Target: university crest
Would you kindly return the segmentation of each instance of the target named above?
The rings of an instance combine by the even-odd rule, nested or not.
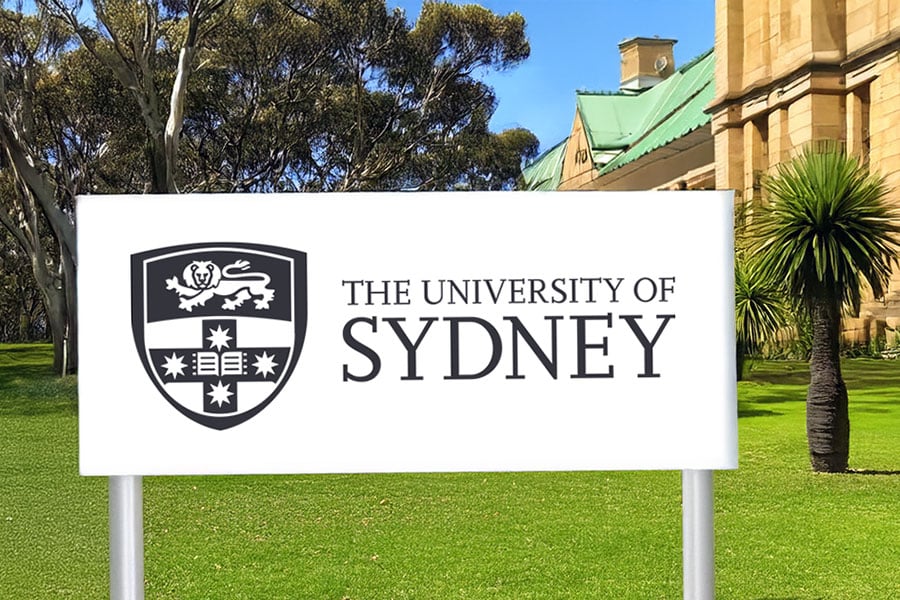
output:
[[[162,396],[182,414],[202,425],[220,430],[241,424],[263,410],[280,392],[296,365],[304,340],[307,325],[306,256],[303,252],[258,244],[214,243],[168,247],[132,255],[132,328],[137,349],[145,369]]]

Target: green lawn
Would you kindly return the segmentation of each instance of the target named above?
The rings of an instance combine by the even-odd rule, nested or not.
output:
[[[311,599],[315,600],[462,599],[672,599],[681,597],[680,474],[672,472],[564,473],[144,478],[146,581],[147,599]],[[900,362],[855,359],[844,364],[851,397],[852,444],[851,465],[858,473],[846,475],[811,474],[805,448],[803,403],[807,374],[802,363],[758,363],[740,386],[740,470],[716,473],[717,598],[738,600],[891,599],[900,595]],[[77,474],[77,423],[74,378],[53,379],[47,346],[0,346],[0,599],[108,598],[107,480],[82,477]]]

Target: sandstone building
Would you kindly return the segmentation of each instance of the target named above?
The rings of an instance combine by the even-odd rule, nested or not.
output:
[[[712,117],[712,132],[715,142],[715,179],[717,189],[736,189],[736,201],[750,209],[761,200],[760,176],[791,156],[794,151],[807,142],[824,139],[844,140],[849,151],[862,157],[872,171],[884,174],[893,190],[892,201],[900,207],[900,63],[900,0],[726,0],[716,2],[715,73],[715,97],[707,109]],[[896,270],[885,299],[868,298],[857,317],[845,319],[845,336],[849,342],[867,343],[875,336],[884,336],[892,346],[900,339],[900,271]]]

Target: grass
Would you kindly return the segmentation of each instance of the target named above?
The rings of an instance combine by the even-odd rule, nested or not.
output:
[[[669,599],[681,597],[680,474],[671,472],[571,473],[144,478],[146,594],[148,599],[586,599]],[[844,364],[851,395],[852,475],[822,475],[809,472],[804,430],[804,398],[808,372],[802,363],[756,363],[747,381],[739,384],[740,470],[715,474],[717,598],[741,600],[886,599],[900,597],[897,569],[900,548],[900,362],[855,359]],[[49,347],[0,346],[0,598],[108,598],[107,480],[77,475],[77,422],[74,378],[56,379],[49,369]]]

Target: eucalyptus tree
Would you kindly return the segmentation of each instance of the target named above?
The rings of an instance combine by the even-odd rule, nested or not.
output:
[[[56,369],[72,372],[77,368],[76,276],[77,272],[74,200],[77,194],[140,191],[148,177],[141,157],[144,147],[140,121],[135,122],[131,101],[108,69],[74,39],[64,23],[45,14],[24,14],[20,8],[13,11],[0,9],[0,201],[0,222],[16,241],[32,267],[33,283],[40,292],[53,340]]]
[[[196,58],[207,35],[217,27],[223,14],[227,12],[231,0],[92,0],[91,11],[96,21],[89,25],[82,17],[82,0],[36,0],[44,13],[63,26],[102,64],[109,68],[119,82],[134,98],[145,129],[149,170],[148,193],[174,193],[178,191],[177,183],[179,147],[184,119],[185,100],[190,79],[196,68]]]
[[[186,98],[186,112],[181,149],[185,191],[300,191],[323,189],[313,183],[322,176],[312,168],[311,148],[324,129],[325,114],[332,110],[332,99],[326,90],[331,64],[324,32],[317,24],[297,19],[279,0],[244,0],[235,4],[208,40],[208,46],[201,55],[202,67],[196,70]]]
[[[521,128],[493,134],[487,124],[497,104],[491,89],[478,78],[489,70],[511,68],[526,58],[529,52],[522,19],[517,13],[500,17],[481,7],[426,3],[416,21],[410,21],[401,9],[388,10],[384,0],[242,0],[235,3],[207,38],[187,94],[181,158],[185,189],[209,191],[335,191],[401,189],[507,189],[513,186],[523,159],[535,155],[538,143],[532,133]]]
[[[54,364],[58,372],[74,371],[77,364],[75,292],[76,256],[74,217],[75,168],[59,168],[60,163],[66,163],[66,150],[57,144],[65,134],[54,125],[48,128],[48,108],[43,100],[48,84],[58,73],[53,68],[69,41],[64,31],[36,17],[0,8],[0,222],[28,257],[34,281],[41,295],[54,342]]]
[[[479,79],[489,70],[512,68],[530,53],[521,14],[497,15],[479,6],[426,2],[414,23],[400,9],[388,10],[383,0],[93,0],[90,11],[82,11],[81,0],[37,0],[44,14],[71,34],[131,95],[144,128],[147,192],[276,190],[321,191],[412,188],[421,189],[500,189],[512,187],[522,159],[535,155],[538,142],[530,132],[521,129],[495,134],[486,127],[497,103],[492,90]]]
[[[897,212],[886,202],[889,191],[882,176],[869,173],[868,169],[836,143],[808,145],[794,159],[778,166],[776,174],[763,182],[770,201],[755,223],[753,250],[763,271],[776,280],[783,281],[788,293],[808,312],[812,326],[812,345],[810,361],[810,383],[807,395],[807,434],[812,467],[815,471],[842,472],[848,469],[850,430],[847,389],[841,373],[839,352],[842,307],[859,307],[864,284],[868,285],[876,298],[884,296],[896,255],[900,227]]]
[[[489,70],[511,69],[527,58],[530,52],[523,18],[517,13],[498,15],[480,6],[425,2],[415,22],[409,22],[402,10],[388,11],[383,0],[283,0],[300,21],[316,30],[324,43],[326,75],[317,106],[326,107],[315,121],[309,149],[308,184],[327,190],[399,189],[450,189],[461,183],[467,187],[484,187],[491,176],[511,184],[524,157],[535,155],[537,140],[528,132],[492,134],[486,126],[497,105],[492,89],[478,78]]]
[[[24,14],[21,3],[0,13],[0,218],[29,259],[56,345],[57,367],[65,357],[70,371],[76,363],[75,283],[77,264],[73,199],[80,193],[169,193],[183,191],[314,191],[408,189],[507,189],[513,186],[522,160],[536,153],[537,139],[522,128],[494,134],[487,128],[497,100],[481,77],[490,70],[511,68],[528,57],[529,48],[520,14],[497,15],[481,7],[427,2],[414,22],[379,0],[96,0],[83,7],[81,0],[36,0],[37,14]]]

